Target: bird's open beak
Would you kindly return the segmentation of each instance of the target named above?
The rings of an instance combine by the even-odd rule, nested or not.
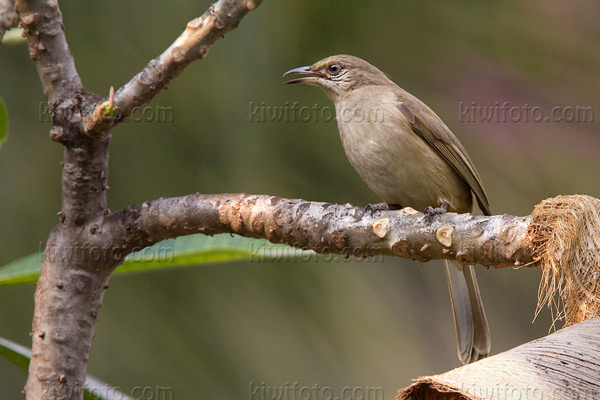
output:
[[[310,77],[298,78],[285,82],[285,84],[306,83],[314,83],[318,79],[323,77],[322,75],[313,71],[310,66],[305,66],[290,70],[284,73],[283,76],[294,74],[311,75]]]

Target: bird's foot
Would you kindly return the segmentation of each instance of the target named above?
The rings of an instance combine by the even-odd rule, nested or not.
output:
[[[379,203],[375,204],[369,204],[365,207],[365,211],[369,216],[373,216],[374,214],[383,210],[386,211],[390,209],[388,204],[386,203]]]
[[[427,222],[430,223],[432,222],[435,216],[444,214],[447,212],[448,204],[444,202],[445,203],[442,203],[440,207],[436,208],[429,206],[424,210],[425,217],[424,217]]]
[[[373,216],[376,213],[382,211],[388,211],[401,209],[402,207],[398,205],[392,204],[382,203],[378,203],[376,204],[368,204],[365,208],[365,214],[366,212],[369,216]]]

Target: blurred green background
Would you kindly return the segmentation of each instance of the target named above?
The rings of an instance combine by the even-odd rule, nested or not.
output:
[[[599,113],[600,55],[600,3],[587,1],[456,1],[266,1],[237,28],[214,46],[205,60],[193,64],[152,102],[152,106],[169,107],[174,114],[171,122],[128,122],[114,130],[111,155],[109,205],[114,210],[153,198],[191,193],[248,192],[362,205],[378,201],[347,163],[334,122],[251,122],[249,104],[276,106],[289,104],[332,106],[317,88],[283,86],[282,72],[340,52],[357,55],[380,67],[397,83],[430,105],[461,139],[482,175],[494,213],[525,215],[542,199],[559,194],[586,194],[600,198],[598,180],[600,139],[598,122],[461,122],[459,104],[492,106],[497,102],[541,107],[547,114],[554,106],[585,106]],[[220,399],[251,398],[250,385],[281,386],[298,382],[300,386],[382,387],[386,399],[394,399],[397,390],[418,376],[443,372],[458,365],[453,324],[442,264],[389,260],[339,262],[234,263],[114,278],[106,295],[87,372],[128,392],[135,387],[172,387],[175,399],[211,398]],[[0,94],[4,99],[10,116],[10,137],[0,153],[0,265],[37,251],[58,219],[62,147],[48,140],[49,120],[39,121],[45,105],[41,87],[26,46],[0,46]],[[120,87],[172,42],[190,19],[204,12],[210,1],[69,1],[61,2],[68,40],[86,89],[106,96],[110,86]],[[477,269],[496,353],[546,334],[551,323],[546,309],[532,325],[540,271]],[[29,346],[34,285],[0,288],[0,336]],[[0,399],[19,399],[26,375],[0,358]]]

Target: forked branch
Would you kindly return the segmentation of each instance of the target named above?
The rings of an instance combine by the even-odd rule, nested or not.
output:
[[[201,17],[190,22],[187,28],[168,50],[152,62],[116,94],[110,89],[107,100],[84,90],[67,43],[60,9],[56,0],[17,0],[15,7],[27,38],[30,56],[34,61],[48,101],[53,126],[49,137],[65,146],[62,176],[62,209],[59,213],[60,222],[49,235],[42,267],[35,294],[35,307],[32,328],[32,355],[25,392],[27,399],[81,399],[83,395],[86,367],[98,314],[101,307],[105,288],[111,273],[121,260],[110,257],[114,247],[119,245],[123,235],[112,237],[113,230],[121,234],[122,225],[104,231],[98,227],[110,219],[106,204],[110,134],[114,124],[129,114],[134,107],[149,101],[191,62],[204,56],[215,40],[237,26],[244,15],[260,4],[261,0],[219,0]],[[10,9],[12,2],[0,3],[0,13]]]

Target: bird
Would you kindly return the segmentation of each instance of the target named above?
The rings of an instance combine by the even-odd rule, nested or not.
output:
[[[284,73],[284,77],[293,74],[307,75],[284,82],[288,84],[307,84],[321,88],[335,105],[337,124],[342,144],[350,163],[365,183],[384,203],[366,206],[373,213],[383,209],[398,209],[406,207],[424,211],[429,220],[444,212],[472,213],[474,196],[483,214],[491,215],[489,202],[479,174],[463,145],[436,113],[422,101],[397,85],[381,70],[360,58],[349,55],[335,55],[323,59],[311,65],[292,69]],[[473,266],[444,260],[456,332],[458,357],[464,365],[487,357],[491,348],[490,332]]]

